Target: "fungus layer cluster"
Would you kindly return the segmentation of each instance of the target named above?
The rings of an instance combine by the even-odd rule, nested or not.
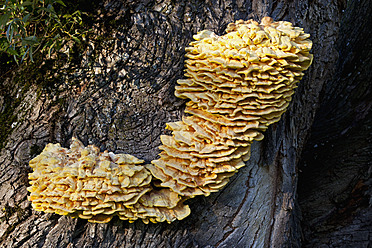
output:
[[[94,146],[83,147],[76,139],[68,150],[57,145],[49,144],[39,156],[29,162],[34,171],[29,177],[31,185],[28,189],[31,193],[30,197],[33,207],[37,210],[81,217],[93,222],[109,222],[114,214],[123,219],[133,221],[140,218],[147,222],[171,221],[184,218],[190,213],[188,206],[183,204],[184,201],[198,195],[208,196],[212,192],[218,191],[228,183],[229,179],[250,158],[250,146],[253,141],[263,139],[263,133],[270,124],[278,121],[287,108],[297,84],[312,61],[312,56],[309,52],[312,45],[308,34],[304,33],[302,28],[293,27],[291,23],[283,21],[275,22],[269,17],[264,17],[260,24],[252,20],[235,22],[228,25],[225,36],[218,36],[211,31],[205,30],[194,36],[195,41],[186,48],[186,79],[178,80],[175,95],[188,100],[185,112],[191,115],[183,117],[182,121],[167,123],[165,127],[173,132],[171,136],[161,135],[160,158],[142,166],[142,161],[130,155],[101,152]]]
[[[87,219],[91,222],[102,223],[109,222],[114,215],[118,215],[120,219],[132,222],[140,218],[146,223],[150,221],[155,222],[171,221],[186,217],[190,211],[187,205],[183,205],[180,196],[168,189],[154,190],[150,184],[153,175],[142,165],[144,161],[127,154],[116,154],[105,152],[101,153],[98,147],[92,146],[84,147],[80,141],[73,139],[70,149],[63,148],[58,144],[48,144],[40,155],[31,160],[29,164],[34,170],[29,176],[31,186],[27,188],[31,193],[29,198],[35,210]]]
[[[173,131],[173,136],[161,136],[162,145],[160,154],[161,158],[152,162],[152,166],[147,167],[155,177],[161,180],[160,187],[168,187],[183,196],[190,197],[197,195],[208,195],[221,189],[228,181],[231,176],[250,158],[250,146],[253,141],[263,139],[263,133],[271,123],[277,122],[285,111],[290,101],[297,83],[303,77],[303,72],[311,63],[312,57],[309,53],[312,43],[307,39],[309,35],[304,33],[301,28],[294,27],[288,22],[272,22],[272,19],[267,17],[262,20],[261,24],[251,20],[247,21],[238,21],[229,25],[225,36],[218,36],[211,31],[205,30],[194,36],[194,40],[186,50],[186,79],[179,80],[175,93],[177,97],[191,100],[187,104],[185,112],[192,114],[181,121],[167,124],[167,128]]]

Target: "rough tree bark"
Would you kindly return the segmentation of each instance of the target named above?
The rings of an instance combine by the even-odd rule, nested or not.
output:
[[[331,81],[326,84],[323,90],[321,104],[316,116],[311,132],[311,136],[304,150],[300,164],[299,183],[298,188],[299,204],[303,214],[302,222],[304,237],[303,247],[369,247],[372,243],[372,181],[371,177],[372,169],[372,162],[371,158],[372,150],[372,74],[370,73],[372,66],[370,59],[372,55],[372,38],[370,28],[372,24],[372,1],[350,1],[343,15],[339,35],[336,45],[339,55],[336,71]]]
[[[1,208],[0,247],[300,247],[302,238],[300,223],[301,214],[296,200],[298,175],[297,167],[319,104],[321,91],[328,82],[338,83],[335,76],[337,67],[338,51],[349,49],[338,45],[347,36],[348,28],[339,36],[339,29],[344,11],[355,7],[359,1],[351,0],[347,6],[345,2],[332,0],[254,1],[120,1],[112,0],[101,3],[100,18],[95,25],[95,38],[90,40],[87,50],[79,55],[70,50],[70,61],[66,58],[44,61],[40,58],[38,64],[15,69],[1,78],[0,93],[1,146],[0,159],[0,204]],[[183,77],[184,48],[192,39],[192,35],[203,29],[210,29],[221,35],[229,22],[239,19],[259,19],[269,15],[276,20],[288,20],[310,33],[313,41],[314,62],[299,85],[292,103],[280,122],[269,128],[263,141],[252,144],[252,157],[247,163],[223,190],[206,198],[198,197],[189,201],[192,213],[187,219],[169,224],[152,224],[146,225],[139,221],[132,224],[115,219],[107,224],[92,224],[84,220],[33,211],[27,199],[28,174],[30,170],[27,162],[41,151],[48,142],[57,142],[66,147],[74,135],[86,145],[94,144],[105,150],[128,153],[150,162],[158,156],[159,136],[164,133],[165,122],[179,121],[183,113],[184,102],[173,95],[176,80]],[[305,228],[306,243],[311,243],[311,232]],[[362,3],[372,10],[366,0]],[[307,207],[305,199],[301,206]],[[353,23],[357,28],[362,24]]]

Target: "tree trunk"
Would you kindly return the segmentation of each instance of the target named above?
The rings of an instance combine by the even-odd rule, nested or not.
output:
[[[307,143],[299,166],[300,171],[298,188],[299,204],[303,213],[303,219],[302,223],[304,236],[303,247],[369,247],[372,242],[372,181],[371,176],[372,126],[372,76],[370,72],[372,68],[372,63],[370,59],[372,55],[372,38],[370,28],[372,24],[372,1],[350,1],[343,15],[338,40],[336,44],[339,55],[336,70],[332,79],[323,89],[321,104],[314,121],[309,142]]]
[[[99,19],[94,25],[95,35],[88,42],[88,46],[82,54],[78,49],[70,49],[70,56],[47,60],[40,58],[34,64],[21,66],[4,75],[0,87],[1,153],[0,188],[1,204],[0,247],[253,247],[300,247],[302,239],[300,223],[301,213],[296,199],[298,175],[297,167],[320,101],[320,91],[328,85],[325,95],[336,93],[329,89],[336,85],[345,71],[339,68],[338,50],[347,54],[349,48],[342,45],[350,31],[347,27],[353,27],[367,33],[367,24],[360,22],[344,23],[359,15],[352,10],[358,6],[365,6],[367,17],[372,9],[368,1],[350,0],[347,6],[345,2],[316,0],[270,1],[156,1],[121,1],[111,0],[100,4]],[[174,88],[177,79],[183,78],[184,58],[184,49],[198,31],[208,29],[222,36],[227,24],[238,19],[258,19],[268,15],[277,20],[288,20],[312,35],[314,62],[301,82],[288,109],[279,122],[273,125],[267,130],[263,141],[253,143],[251,158],[223,190],[208,197],[197,197],[188,201],[192,214],[185,219],[171,224],[162,223],[145,225],[140,220],[132,224],[115,218],[109,224],[93,224],[85,220],[33,211],[27,198],[28,174],[31,170],[28,165],[29,160],[36,156],[50,141],[68,147],[73,136],[78,137],[85,145],[94,144],[105,150],[131,154],[148,162],[157,158],[159,153],[160,135],[165,133],[165,123],[181,120],[185,101],[174,97]],[[309,221],[306,199],[301,197],[305,221]],[[311,237],[317,237],[305,228],[305,241],[312,244]],[[349,82],[362,79],[353,74]],[[362,42],[359,38],[349,42]],[[362,75],[370,75],[367,69]]]

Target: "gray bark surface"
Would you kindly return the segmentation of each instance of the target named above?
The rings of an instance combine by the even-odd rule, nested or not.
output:
[[[317,0],[266,1],[113,1],[102,2],[100,18],[95,25],[95,38],[90,40],[87,50],[82,54],[69,54],[73,59],[47,60],[37,65],[15,69],[4,78],[0,88],[1,145],[0,160],[0,247],[201,247],[301,247],[300,211],[297,202],[297,169],[320,99],[320,93],[324,86],[333,79],[337,68],[338,48],[340,23],[346,4],[342,2]],[[165,133],[165,123],[180,120],[183,113],[184,101],[173,96],[177,79],[183,78],[184,49],[198,31],[209,28],[221,36],[228,23],[241,19],[259,19],[269,15],[276,20],[288,20],[310,33],[313,41],[314,62],[301,82],[289,108],[280,121],[269,128],[263,141],[252,144],[252,157],[247,163],[223,190],[206,198],[198,197],[188,201],[192,212],[186,219],[169,224],[163,223],[146,225],[139,221],[132,224],[116,219],[107,224],[93,224],[84,220],[33,211],[27,199],[28,174],[30,170],[27,162],[37,155],[50,141],[68,147],[73,136],[77,137],[86,145],[92,144],[116,153],[129,153],[148,162],[157,157],[161,134]],[[307,210],[304,204],[304,216],[312,210]]]

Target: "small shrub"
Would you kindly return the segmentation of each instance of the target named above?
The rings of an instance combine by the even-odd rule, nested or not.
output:
[[[62,0],[6,0],[5,3],[0,5],[0,52],[4,52],[12,56],[17,63],[30,59],[33,63],[33,55],[38,52],[43,53],[50,57],[54,51],[60,51],[65,43],[72,40],[72,41],[80,43],[85,37],[89,31],[84,27],[82,16],[85,14],[79,10],[75,10],[71,11]]]

